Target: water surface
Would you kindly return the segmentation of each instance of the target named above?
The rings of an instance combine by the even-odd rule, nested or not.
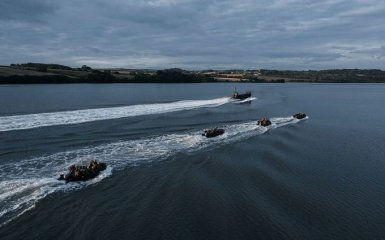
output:
[[[243,84],[236,87],[241,91],[251,90],[256,99],[247,104],[235,104],[228,99],[234,84],[113,84],[107,85],[76,84],[72,85],[0,85],[0,239],[256,239],[381,239],[385,234],[382,225],[385,218],[385,149],[385,113],[382,106],[385,101],[385,84]],[[70,164],[87,162],[91,157],[104,161],[110,166],[103,174],[90,182],[65,184],[54,179]],[[218,138],[206,139],[199,134],[206,128],[216,126],[225,128],[226,134]],[[274,124],[271,128],[258,127],[255,121],[264,116],[272,118]],[[302,121],[294,120],[291,115],[299,111],[308,113],[309,119]]]

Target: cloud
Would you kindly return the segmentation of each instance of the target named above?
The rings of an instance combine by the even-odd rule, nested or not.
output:
[[[0,20],[4,20],[7,21],[11,20],[22,21],[38,21],[44,19],[45,16],[53,13],[54,9],[53,5],[50,1],[46,0],[0,0]]]
[[[348,67],[358,67],[383,68],[383,51],[385,32],[383,28],[385,5],[381,0],[351,0],[328,0],[324,1],[306,0],[236,0],[145,0],[141,1],[129,0],[69,0],[65,1],[23,0],[16,1],[2,0],[0,4],[0,48],[2,52],[0,63],[5,64],[30,61],[53,62],[75,66],[86,64],[95,67],[136,67],[155,68],[182,67],[192,69],[238,67],[243,68],[286,68],[294,69]]]

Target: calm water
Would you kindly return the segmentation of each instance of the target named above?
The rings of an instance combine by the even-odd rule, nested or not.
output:
[[[235,104],[227,98],[233,88],[234,84],[207,84],[159,85],[155,84],[137,85],[133,84],[89,85],[70,85],[0,86],[0,239],[353,239],[385,239],[385,84],[243,84],[237,86],[240,91],[251,90],[255,99],[249,104]],[[63,183],[54,179],[71,164],[88,162],[92,157],[105,162],[110,166],[103,174],[87,183]],[[226,128],[225,136],[207,140],[199,134],[206,128],[216,126]],[[273,126],[269,129],[256,126],[256,120],[265,116],[272,118]],[[289,116],[297,112],[306,112],[310,118],[299,122]]]

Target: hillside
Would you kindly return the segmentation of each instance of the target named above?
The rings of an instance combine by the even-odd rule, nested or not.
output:
[[[385,83],[385,71],[374,69],[367,70],[355,69],[340,69],[315,71],[311,70],[307,71],[296,71],[274,70],[263,69],[259,70],[227,70],[217,71],[213,70],[199,71],[188,71],[176,68],[163,70],[111,69],[94,69],[85,65],[79,68],[73,68],[66,66],[55,64],[28,63],[24,64],[11,64],[11,66],[0,66],[0,84],[39,84],[74,83],[191,83],[214,82],[230,82],[243,83],[247,82],[260,83],[308,82],[327,83]]]
[[[277,79],[283,79],[287,82],[316,82],[323,83],[323,82],[338,83],[385,83],[385,71],[374,69],[365,70],[359,69],[335,69],[329,70],[311,71],[313,70],[305,71],[291,71],[271,70],[261,69],[259,78],[268,80]]]

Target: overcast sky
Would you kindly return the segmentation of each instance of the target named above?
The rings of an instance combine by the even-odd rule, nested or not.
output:
[[[167,68],[178,67],[188,69],[226,69],[230,68],[249,69],[267,68],[274,69],[301,69],[360,68],[376,68],[385,69],[385,0],[195,0],[7,0],[0,0],[0,64],[32,62],[56,63],[77,67],[85,64],[92,67]]]

